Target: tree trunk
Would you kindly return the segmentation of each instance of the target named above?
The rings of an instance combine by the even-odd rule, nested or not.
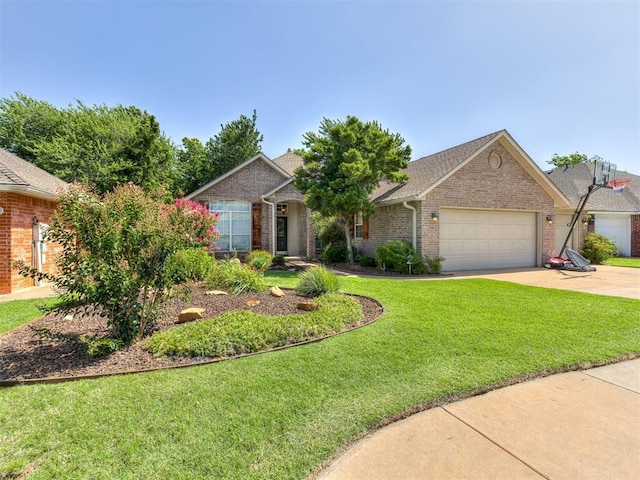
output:
[[[348,262],[351,266],[354,262],[352,244],[351,232],[349,218],[348,216],[343,217],[343,222],[346,241],[347,249],[347,254]]]

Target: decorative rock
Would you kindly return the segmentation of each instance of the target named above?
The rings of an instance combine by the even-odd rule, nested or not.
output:
[[[74,317],[73,314],[69,314],[64,317],[65,322],[66,321],[72,321]]]
[[[317,309],[318,307],[317,303],[316,303],[312,301],[302,301],[304,302],[300,302],[297,304],[297,308],[302,310],[309,311],[313,311]]]
[[[195,308],[190,308],[183,310],[180,314],[176,323],[183,323],[195,320],[204,318],[203,314],[206,310],[205,308],[193,307]]]
[[[248,300],[246,304],[251,307],[256,306],[260,304],[260,300]]]
[[[284,297],[285,295],[285,294],[279,287],[275,286],[270,289],[270,294],[275,297]]]
[[[223,291],[217,290],[213,290],[209,291],[207,291],[206,290],[205,295],[228,295],[228,293]]]

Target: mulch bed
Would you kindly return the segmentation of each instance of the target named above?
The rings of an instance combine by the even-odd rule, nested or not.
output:
[[[87,354],[86,345],[81,342],[72,340],[62,341],[55,338],[55,334],[70,335],[105,336],[109,334],[105,318],[93,309],[78,309],[70,311],[50,313],[30,323],[0,336],[0,383],[39,379],[59,379],[71,377],[98,376],[129,372],[186,366],[214,360],[210,358],[156,357],[135,344],[104,357],[96,358]],[[230,310],[246,309],[269,315],[306,314],[297,308],[297,303],[308,299],[285,289],[285,297],[278,298],[266,293],[246,293],[238,295],[205,295],[205,287],[193,288],[187,300],[176,298],[162,307],[160,317],[154,325],[153,331],[160,331],[175,325],[180,311],[193,306],[205,308],[205,318],[214,317]],[[384,308],[376,301],[370,298],[354,296],[362,305],[364,313],[361,322],[350,329],[372,322],[382,315]],[[37,334],[33,329],[47,329],[50,334],[45,336]],[[260,300],[259,304],[251,307],[246,304],[250,300]],[[64,319],[69,313],[73,314],[73,319]]]

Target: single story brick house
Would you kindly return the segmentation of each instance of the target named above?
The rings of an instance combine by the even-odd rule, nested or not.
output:
[[[57,253],[57,247],[42,241],[44,232],[57,206],[58,193],[68,187],[67,183],[9,152],[0,148],[0,294],[6,294],[35,285],[34,280],[22,277],[12,268],[12,261],[21,259],[33,267],[44,272],[51,272],[54,265],[51,257]]]
[[[291,152],[286,153],[272,160],[262,154],[257,155],[190,194],[186,198],[208,206],[211,212],[220,212],[217,228],[221,235],[217,245],[222,252],[236,251],[242,253],[257,249],[266,249],[275,254],[313,258],[315,254],[315,239],[310,220],[310,211],[306,208],[302,194],[292,185],[294,170],[303,163],[301,157]]]
[[[441,152],[410,162],[406,170],[410,179],[400,184],[383,184],[371,195],[377,210],[367,218],[356,216],[354,224],[354,245],[364,254],[374,256],[376,247],[390,240],[402,239],[410,242],[421,255],[445,257],[443,269],[447,271],[542,266],[545,261],[556,254],[555,214],[557,209],[571,209],[570,201],[522,149],[505,129]],[[187,196],[187,198],[208,205],[211,211],[221,211],[219,228],[223,236],[219,245],[223,251],[235,248],[239,252],[262,248],[274,253],[312,258],[315,254],[315,237],[303,196],[293,186],[293,172],[303,161],[298,155],[289,152],[272,160],[261,153]]]
[[[619,194],[608,188],[601,188],[593,192],[589,199],[573,233],[569,246],[577,250],[582,248],[585,236],[589,231],[594,231],[603,235],[614,241],[618,250],[618,255],[628,257],[640,257],[640,176],[619,170],[616,176],[618,180],[629,179],[630,183]],[[593,183],[594,171],[594,163],[582,163],[564,168],[557,168],[549,172],[548,176],[569,199],[573,208],[569,210],[559,209],[557,213],[557,249],[561,247],[568,234],[568,225],[580,200],[588,191],[589,186]]]

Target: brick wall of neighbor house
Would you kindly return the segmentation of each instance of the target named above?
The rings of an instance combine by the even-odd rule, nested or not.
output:
[[[427,195],[423,203],[422,216],[423,224],[429,225],[432,212],[439,212],[439,207],[451,207],[532,211],[538,213],[542,219],[555,214],[553,200],[509,153],[502,145],[495,143],[488,148]],[[555,226],[541,220],[542,230],[542,249],[539,260],[542,264],[553,256],[555,248]],[[430,228],[424,228],[422,243],[423,247],[422,255],[439,256],[439,224],[432,224]],[[503,162],[501,168],[495,170],[489,166],[489,155],[495,150],[501,155]]]
[[[640,257],[640,215],[632,215],[631,218],[631,253],[630,251],[632,257]]]
[[[15,193],[0,193],[0,205],[6,210],[0,217],[0,295],[32,286],[34,283],[33,279],[21,277],[11,266],[12,261],[22,259],[30,266],[32,261],[32,228],[34,216],[42,223],[50,224],[51,217],[56,207],[56,202],[26,196]],[[47,243],[46,261],[42,268],[44,272],[51,273],[55,271],[55,258],[60,252],[60,247],[54,244]]]

